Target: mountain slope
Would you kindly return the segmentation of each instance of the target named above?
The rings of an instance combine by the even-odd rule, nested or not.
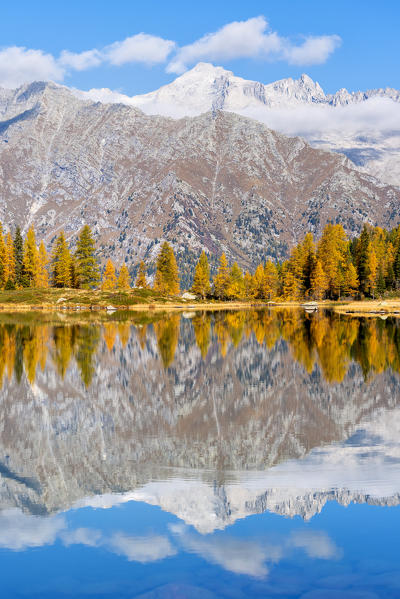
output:
[[[181,253],[191,251],[197,255],[202,248],[217,255],[223,250],[244,267],[252,266],[268,256],[281,257],[287,253],[289,246],[310,230],[318,235],[328,220],[341,221],[350,234],[359,231],[364,221],[389,227],[400,221],[400,190],[380,183],[371,177],[358,172],[343,156],[314,149],[298,138],[288,138],[273,131],[256,121],[223,111],[210,112],[193,118],[174,119],[146,115],[137,109],[123,105],[94,103],[77,98],[68,89],[52,84],[35,83],[1,96],[0,147],[0,219],[7,224],[21,224],[25,229],[33,222],[39,234],[49,243],[62,228],[71,239],[85,222],[94,228],[104,258],[110,255],[119,263],[127,256],[128,265],[142,257],[154,255],[162,239],[168,238]]]
[[[211,110],[226,110],[257,119],[274,129],[288,135],[300,135],[316,147],[345,153],[360,168],[388,183],[400,186],[400,91],[390,88],[350,93],[344,88],[333,94],[325,94],[319,85],[306,75],[297,80],[289,78],[265,85],[259,82],[245,80],[222,68],[204,63],[200,63],[168,85],[153,92],[131,98],[105,90],[92,90],[81,95],[107,102],[120,102],[135,106],[150,114],[157,114],[174,117],[193,116]]]

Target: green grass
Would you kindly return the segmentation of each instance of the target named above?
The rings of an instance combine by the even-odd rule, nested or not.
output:
[[[134,289],[128,292],[119,292],[121,291],[108,292],[89,290],[61,289],[41,289],[28,288],[24,289],[6,291],[0,289],[0,303],[3,307],[8,306],[26,305],[39,307],[52,305],[57,306],[67,305],[100,306],[102,307],[110,305],[117,307],[143,304],[164,303],[176,302],[178,298],[172,298],[165,296],[150,289]],[[65,301],[57,303],[61,298],[65,298]]]

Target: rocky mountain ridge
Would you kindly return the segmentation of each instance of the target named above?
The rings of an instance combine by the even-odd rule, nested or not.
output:
[[[104,89],[85,92],[76,92],[79,96],[106,102],[118,102],[137,107],[149,114],[158,114],[178,118],[198,115],[209,110],[226,110],[254,118],[264,123],[269,127],[288,135],[300,135],[315,147],[340,152],[348,156],[358,168],[373,175],[387,183],[400,186],[400,91],[392,88],[373,89],[365,91],[349,92],[344,88],[333,94],[326,94],[319,84],[304,74],[298,79],[287,78],[268,84],[243,79],[220,67],[205,63],[200,63],[174,81],[150,93],[131,97]]]
[[[83,224],[90,224],[97,238],[102,260],[110,256],[120,265],[124,259],[130,266],[142,258],[152,261],[163,239],[171,241],[182,260],[193,261],[203,249],[217,256],[223,251],[243,267],[252,268],[266,257],[281,258],[309,229],[318,236],[328,220],[342,223],[349,234],[357,233],[365,222],[390,228],[400,221],[400,189],[382,184],[373,178],[357,171],[344,156],[314,149],[301,139],[284,137],[254,120],[220,110],[178,120],[145,114],[136,108],[120,104],[103,104],[78,98],[65,88],[51,84],[35,83],[13,91],[1,92],[0,100],[0,219],[7,225],[21,224],[25,231],[33,223],[39,236],[49,244],[62,228],[72,241]]]

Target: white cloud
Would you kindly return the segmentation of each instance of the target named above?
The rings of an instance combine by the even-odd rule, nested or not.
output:
[[[341,38],[335,34],[330,36],[310,37],[305,40],[304,43],[298,46],[292,46],[288,44],[284,47],[283,54],[289,64],[300,65],[306,65],[321,64],[325,62],[334,51],[337,48],[341,45]]]
[[[302,45],[296,46],[287,38],[279,36],[276,32],[270,31],[265,17],[260,16],[243,21],[230,23],[213,33],[209,33],[193,43],[180,48],[167,68],[167,72],[180,74],[184,72],[190,64],[203,60],[217,61],[244,58],[262,58],[272,60],[285,60],[292,64],[303,65],[324,63],[341,41],[338,35],[312,37],[306,38]]]
[[[221,566],[226,570],[238,574],[244,574],[255,577],[266,577],[269,571],[265,562],[276,563],[282,557],[282,549],[278,546],[270,546],[264,543],[245,539],[240,539],[225,535],[219,536],[209,536],[203,537],[196,534],[188,534],[186,528],[174,528],[170,527],[171,532],[177,535],[185,550],[196,553],[209,562],[215,563]]]
[[[288,39],[270,30],[264,15],[246,20],[228,23],[216,32],[207,34],[190,44],[178,49],[175,41],[142,32],[113,43],[102,48],[73,52],[67,49],[63,50],[58,58],[41,50],[29,49],[22,47],[10,47],[0,50],[0,86],[12,88],[36,80],[47,80],[62,81],[70,71],[82,71],[105,64],[116,66],[132,63],[151,65],[165,63],[173,51],[177,51],[167,67],[167,73],[182,73],[192,64],[201,60],[221,61],[242,58],[262,58],[268,60],[285,60],[291,64],[302,65],[319,64],[325,61],[341,42],[340,38],[336,35],[312,37],[306,37],[303,43],[296,46]]]
[[[142,563],[146,563],[156,561],[176,554],[176,550],[171,544],[167,537],[159,536],[135,537],[126,536],[122,533],[115,533],[107,544],[110,550],[120,555],[124,556],[130,561],[136,561]]]
[[[316,531],[298,530],[292,534],[288,544],[296,548],[302,548],[310,558],[326,559],[328,560],[332,559],[336,559],[341,555],[341,551],[337,547],[333,541],[324,532]]]
[[[246,57],[255,57],[264,52],[278,52],[281,48],[280,38],[274,33],[265,34],[267,23],[264,17],[256,17],[245,21],[228,23],[216,32],[208,34],[193,43],[179,49],[177,54],[168,66],[167,71],[174,73],[181,73],[185,71],[188,65],[201,60],[228,60]]]
[[[13,46],[0,50],[0,86],[8,88],[15,88],[25,82],[37,80],[47,80],[62,81],[65,74],[65,69],[51,54],[47,54],[40,50],[29,49],[22,47]]]
[[[65,49],[61,54],[59,59],[59,63],[64,66],[72,69],[77,71],[81,71],[86,70],[90,68],[96,67],[100,65],[103,59],[101,54],[98,50],[94,49],[78,53],[73,53]]]
[[[93,529],[83,528],[79,528],[71,531],[65,531],[60,535],[64,545],[68,546],[76,544],[80,544],[91,547],[95,547],[100,545],[102,541],[102,535],[100,531]]]
[[[135,62],[147,64],[153,64],[165,62],[168,56],[175,47],[175,42],[151,35],[143,33],[129,37],[122,41],[117,41],[104,49],[103,54],[106,60],[113,65],[120,65]]]
[[[270,108],[262,106],[258,107],[249,107],[239,112],[245,116],[259,120],[271,128],[288,135],[300,135],[308,137],[335,131],[338,135],[373,132],[392,132],[400,129],[400,104],[387,98],[375,97],[361,102],[342,106],[318,105],[298,105],[294,108]]]
[[[33,516],[25,514],[18,508],[4,510],[0,512],[0,547],[7,548],[13,550],[24,550],[29,547],[37,547],[54,543],[58,534],[65,528],[66,524],[63,517],[49,517]]]

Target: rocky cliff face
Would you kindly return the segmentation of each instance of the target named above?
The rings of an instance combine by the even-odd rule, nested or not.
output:
[[[134,328],[125,348],[118,341],[111,351],[101,341],[95,363],[92,382],[86,390],[77,368],[72,362],[62,379],[55,366],[55,355],[49,356],[44,372],[38,368],[35,382],[30,385],[24,375],[20,384],[6,379],[0,394],[0,508],[18,507],[35,514],[54,512],[78,504],[106,505],[134,499],[158,504],[203,530],[224,526],[239,517],[267,509],[289,516],[299,514],[307,518],[318,512],[327,500],[381,502],[389,504],[398,502],[398,404],[400,396],[400,380],[389,371],[365,382],[359,367],[352,365],[342,384],[327,384],[317,366],[310,375],[292,358],[285,341],[278,341],[272,350],[258,345],[253,337],[243,340],[236,349],[232,344],[223,359],[215,338],[204,361],[194,343],[190,323],[184,320],[174,363],[165,371],[158,354],[155,336],[150,329],[145,345]]]
[[[328,220],[341,221],[350,234],[358,231],[365,221],[389,227],[400,221],[400,191],[355,170],[345,157],[314,149],[298,138],[288,138],[255,121],[228,112],[216,111],[192,118],[173,119],[146,115],[135,108],[118,104],[102,104],[77,98],[68,89],[52,84],[35,83],[13,91],[3,91],[0,98],[0,219],[8,224],[35,225],[38,235],[49,243],[62,228],[72,240],[83,223],[88,223],[95,231],[103,259],[110,255],[119,263],[126,258],[129,265],[140,258],[154,255],[162,239],[169,239],[180,254],[197,254],[203,249],[216,254],[224,251],[244,267],[253,266],[261,259],[285,256],[289,246],[310,230],[318,235]]]

